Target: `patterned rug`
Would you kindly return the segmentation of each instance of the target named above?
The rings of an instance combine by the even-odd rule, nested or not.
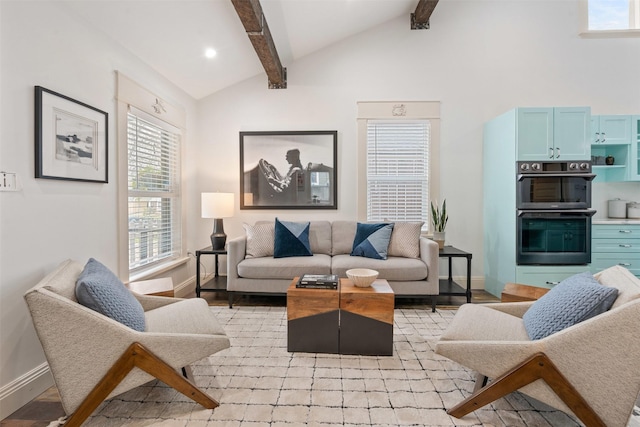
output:
[[[85,425],[90,426],[158,426],[175,427],[250,426],[319,426],[580,426],[573,418],[518,393],[514,393],[460,419],[450,417],[445,411],[471,393],[473,386],[473,373],[433,352],[436,341],[454,315],[456,311],[440,309],[435,313],[425,308],[401,308],[394,311],[394,356],[380,357],[301,353],[288,353],[286,347],[287,324],[285,307],[259,307],[237,306],[232,309],[214,305],[213,310],[230,337],[232,347],[198,362],[194,367],[196,383],[222,404],[214,410],[207,410],[162,383],[154,381],[103,403]],[[635,427],[640,425],[632,418],[629,425]]]

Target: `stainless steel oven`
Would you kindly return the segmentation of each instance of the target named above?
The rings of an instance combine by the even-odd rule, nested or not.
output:
[[[583,265],[591,262],[591,229],[592,217],[596,211],[589,209],[555,210],[543,209],[541,210],[519,210],[517,214],[517,248],[516,261],[518,265]]]
[[[517,185],[516,204],[518,210],[533,210],[548,209],[552,210],[567,209],[587,209],[591,207],[591,184],[596,175],[591,172],[591,163],[587,161],[579,161],[525,162],[519,161],[517,165]]]

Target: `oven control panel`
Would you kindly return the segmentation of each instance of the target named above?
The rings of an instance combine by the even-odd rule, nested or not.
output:
[[[561,161],[549,162],[527,161],[519,161],[517,164],[517,173],[552,173],[556,174],[561,173],[589,173],[591,170],[591,161]]]

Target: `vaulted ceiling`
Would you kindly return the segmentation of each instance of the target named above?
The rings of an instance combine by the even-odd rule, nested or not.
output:
[[[79,19],[117,42],[194,98],[200,99],[224,88],[259,74],[265,75],[265,91],[267,87],[267,78],[263,67],[231,0],[64,0],[59,2]],[[269,27],[278,55],[283,67],[297,59],[400,16],[406,16],[409,27],[413,12],[417,18],[435,7],[435,1],[415,0],[261,0],[260,4]],[[204,51],[208,48],[216,49],[217,54],[213,59],[205,58]]]

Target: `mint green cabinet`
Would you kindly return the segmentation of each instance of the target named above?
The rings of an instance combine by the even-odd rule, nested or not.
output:
[[[631,124],[632,116],[628,115],[601,115],[599,116],[592,116],[591,120],[592,140],[592,144],[597,145],[606,144],[604,145],[617,144],[631,144],[631,132],[632,128]]]
[[[620,265],[625,267],[631,271],[635,276],[640,276],[640,224],[594,224],[592,227],[592,256],[591,271],[594,273],[615,265]]]
[[[591,122],[592,138],[591,153],[593,164],[593,172],[597,175],[595,182],[608,182],[625,181],[630,179],[632,166],[630,161],[631,155],[630,149],[632,140],[632,115],[602,115],[600,116],[592,116]],[[613,157],[614,165],[609,165],[605,164],[606,157]]]
[[[630,181],[640,181],[640,115],[635,115],[631,117],[631,143],[629,165],[630,165],[629,178]]]
[[[530,161],[569,160],[589,160],[591,153],[590,147],[591,137],[591,122],[590,107],[560,107],[556,108],[517,108],[517,160]]]
[[[575,266],[517,266],[516,271],[516,282],[519,283],[540,287],[551,288],[556,285],[561,281],[573,275],[588,271],[590,271],[590,267],[587,265],[579,265]]]

